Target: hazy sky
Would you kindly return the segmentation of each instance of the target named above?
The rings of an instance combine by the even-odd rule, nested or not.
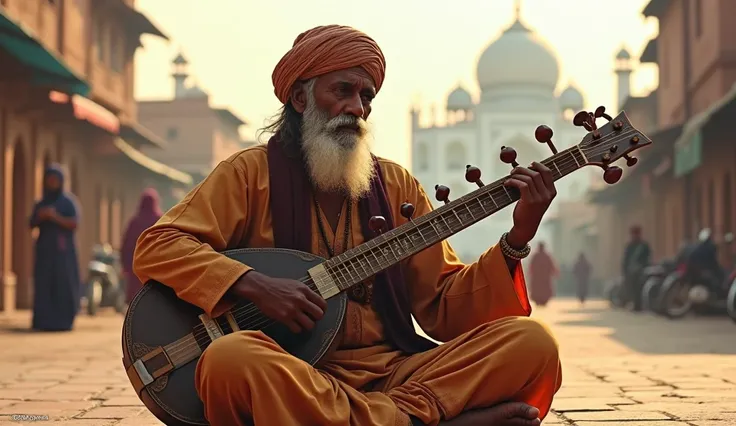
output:
[[[417,101],[427,110],[434,103],[439,111],[443,110],[447,94],[460,82],[477,98],[478,90],[475,78],[476,60],[482,52],[513,20],[514,0],[456,0],[452,1],[402,0],[375,0],[352,3],[334,0],[295,1],[217,0],[205,3],[193,0],[138,0],[136,5],[172,39],[168,42],[146,35],[136,58],[136,96],[141,99],[171,97],[173,92],[170,62],[180,49],[190,62],[190,71],[203,89],[209,92],[213,105],[229,107],[251,124],[245,134],[250,137],[281,106],[273,94],[271,79],[272,68],[289,48],[299,33],[314,26],[334,23],[354,26],[372,36],[382,48],[387,60],[387,75],[383,88],[375,100],[371,119],[375,133],[375,152],[409,167],[410,105]],[[616,83],[613,65],[615,53],[625,45],[636,59],[648,40],[658,32],[656,20],[645,21],[640,12],[650,0],[523,0],[521,10],[522,20],[546,40],[558,54],[561,70],[558,92],[571,80],[584,92],[587,110],[604,104],[611,110],[615,109]],[[646,93],[656,86],[656,70],[649,64],[634,72],[632,86],[634,94]]]

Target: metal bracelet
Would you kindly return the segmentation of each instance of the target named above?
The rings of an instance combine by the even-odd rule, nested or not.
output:
[[[501,250],[505,256],[517,261],[521,260],[525,258],[530,254],[531,248],[529,244],[526,244],[522,250],[517,250],[511,247],[507,240],[508,232],[507,232],[502,235],[500,240]]]

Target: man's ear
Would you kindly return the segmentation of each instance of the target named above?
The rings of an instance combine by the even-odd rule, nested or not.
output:
[[[303,82],[297,81],[292,87],[291,91],[291,95],[290,99],[293,107],[299,114],[303,113],[306,108],[307,99],[306,86]]]

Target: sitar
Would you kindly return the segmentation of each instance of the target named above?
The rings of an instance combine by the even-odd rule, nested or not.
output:
[[[440,185],[436,187],[436,198],[445,204],[418,218],[408,217],[404,223],[330,259],[325,259],[306,252],[275,248],[246,248],[223,251],[223,255],[248,265],[269,276],[299,280],[326,299],[328,308],[312,330],[296,334],[283,325],[266,317],[250,302],[242,301],[220,316],[211,318],[201,309],[180,299],[170,287],[154,280],[148,281],[132,300],[126,313],[122,330],[123,364],[130,381],[140,399],[157,418],[168,425],[208,425],[203,406],[195,388],[195,367],[200,356],[213,341],[225,335],[243,330],[261,330],[294,356],[315,366],[328,352],[344,320],[348,301],[346,291],[354,285],[488,217],[518,200],[521,196],[517,190],[504,186],[505,177],[488,184],[481,183],[479,169],[468,165],[465,179],[478,185],[477,189],[452,201],[447,200],[448,188]],[[624,156],[629,167],[638,161],[629,153],[653,143],[648,137],[632,125],[624,111],[612,119],[603,106],[593,112],[580,111],[574,118],[573,123],[586,129],[587,133],[579,144],[559,152],[552,142],[553,131],[543,124],[535,130],[535,138],[550,147],[554,154],[542,162],[557,180],[585,166],[600,166],[603,170],[604,181],[612,185],[621,179],[623,169],[611,164]],[[501,160],[517,167],[515,150],[503,146]],[[599,129],[596,124],[596,119],[602,117],[609,121]]]

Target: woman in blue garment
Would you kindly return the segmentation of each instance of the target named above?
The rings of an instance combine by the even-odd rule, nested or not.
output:
[[[63,190],[64,174],[60,166],[52,165],[45,169],[43,197],[34,207],[30,222],[31,228],[39,227],[39,232],[35,250],[34,279],[34,295],[32,329],[42,331],[68,331],[72,329],[75,317],[79,308],[80,294],[80,278],[75,238],[79,215],[79,210],[74,197]]]

